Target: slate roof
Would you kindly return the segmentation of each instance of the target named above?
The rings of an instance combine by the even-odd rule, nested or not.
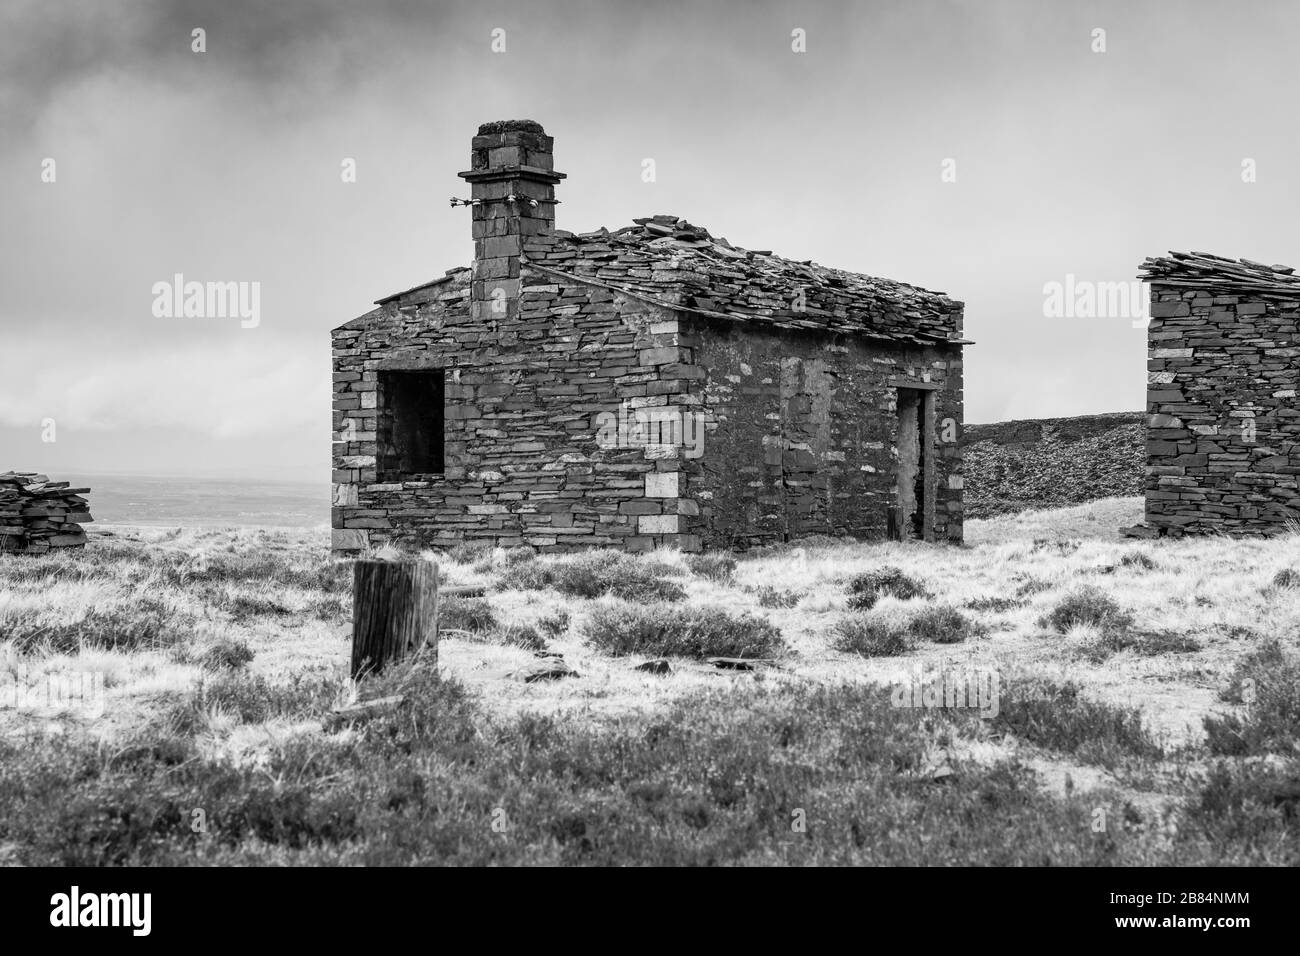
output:
[[[959,336],[963,304],[943,294],[900,282],[866,276],[805,261],[792,261],[769,252],[743,249],[675,216],[660,215],[634,220],[634,224],[612,232],[606,229],[580,235],[561,230],[526,240],[523,265],[558,278],[606,286],[658,304],[716,318],[784,329],[829,331],[906,345],[942,343],[969,344]],[[375,301],[379,306],[461,277],[463,266],[435,280]]]
[[[1278,265],[1268,265],[1246,259],[1234,260],[1202,252],[1180,253],[1171,251],[1169,257],[1149,257],[1143,262],[1138,278],[1153,285],[1170,285],[1230,294],[1243,292],[1300,299],[1300,276],[1294,276],[1294,268]]]
[[[909,344],[923,344],[938,341],[961,342],[956,321],[964,306],[941,293],[890,280],[874,278],[812,263],[790,260],[766,251],[745,250],[675,216],[662,215],[634,220],[632,226],[577,235],[562,231],[530,239],[524,249],[527,264],[571,277],[601,282],[684,310],[715,317],[783,328],[832,331]],[[794,307],[800,289],[803,293],[803,310]]]

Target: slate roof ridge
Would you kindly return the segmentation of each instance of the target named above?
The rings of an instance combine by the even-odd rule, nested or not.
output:
[[[1295,269],[1284,265],[1271,265],[1247,259],[1232,259],[1205,252],[1184,253],[1172,251],[1166,257],[1147,257],[1140,267],[1138,278],[1152,285],[1164,285],[1232,291],[1250,291],[1300,298],[1300,276],[1294,275]]]

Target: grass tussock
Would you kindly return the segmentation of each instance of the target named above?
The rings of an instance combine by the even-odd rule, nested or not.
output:
[[[216,718],[239,724],[258,724],[273,720],[303,720],[322,717],[347,697],[351,685],[345,677],[326,674],[295,674],[285,682],[273,682],[261,675],[237,672],[217,675],[200,682],[192,694],[170,708],[163,719],[166,725],[181,733],[194,733],[207,729]]]
[[[1000,613],[1016,609],[1025,606],[1027,602],[1020,599],[992,596],[986,596],[967,600],[963,606],[969,610]]]
[[[88,650],[131,651],[167,650],[187,642],[192,638],[197,622],[196,616],[163,597],[147,594],[126,594],[116,596],[112,603],[88,609],[84,614],[63,620],[56,609],[47,614],[32,612],[0,622],[0,631],[18,653],[73,654]]]
[[[227,636],[222,636],[211,642],[198,654],[197,661],[204,669],[214,671],[236,671],[245,667],[254,660],[255,653],[245,641]]]
[[[911,615],[907,625],[910,633],[919,640],[935,643],[946,644],[959,643],[978,633],[978,629],[973,621],[954,607],[947,605],[937,605],[924,608]]]
[[[486,560],[490,562],[495,549],[492,543],[484,541],[467,541],[456,545],[443,552],[447,560],[460,565],[474,565]]]
[[[555,639],[567,633],[571,624],[570,613],[566,610],[560,609],[543,616],[537,621],[537,628],[542,634],[551,639]]]
[[[780,589],[766,585],[757,587],[754,593],[759,605],[764,608],[775,609],[786,609],[796,607],[806,592]]]
[[[1300,571],[1293,568],[1284,568],[1276,573],[1271,581],[1271,586],[1277,590],[1292,590],[1300,588]]]
[[[266,617],[279,617],[294,613],[280,595],[263,593],[235,593],[220,601],[218,605],[228,611],[237,623],[245,623],[251,620]]]
[[[1220,761],[1210,769],[1206,781],[1183,814],[1179,835],[1188,841],[1202,840],[1209,854],[1223,865],[1243,865],[1262,858],[1293,864],[1300,854],[1297,848],[1300,837],[1300,787],[1297,783],[1294,769],[1266,765]]]
[[[709,657],[772,658],[782,653],[786,647],[777,628],[765,619],[748,614],[733,615],[719,608],[657,604],[644,605],[616,604],[598,608],[589,616],[583,634],[590,645],[615,656],[642,655],[701,659]]]
[[[905,654],[921,642],[945,644],[959,643],[980,632],[982,627],[951,605],[936,605],[921,608],[899,615],[866,614],[862,613],[844,615],[837,623],[831,641],[833,650],[863,657],[885,657]]]
[[[1239,660],[1228,686],[1221,695],[1225,701],[1241,705],[1245,712],[1208,716],[1203,720],[1210,753],[1226,756],[1277,754],[1293,757],[1300,757],[1300,656],[1284,650],[1275,638]]]
[[[609,595],[629,601],[646,602],[670,602],[683,600],[686,596],[685,588],[669,577],[669,569],[661,564],[647,561],[622,553],[589,552],[575,557],[551,561],[539,560],[517,564],[507,569],[498,580],[496,586],[498,590],[539,590],[552,589],[569,597],[594,598]]]
[[[928,598],[932,596],[921,582],[907,575],[897,567],[888,566],[858,575],[849,581],[847,586],[848,600],[847,605],[850,610],[868,610],[874,607],[880,597],[887,595],[903,600],[919,598]]]
[[[438,631],[462,631],[474,636],[483,636],[497,629],[498,621],[491,604],[484,598],[463,597],[458,594],[439,598],[438,619]]]
[[[1044,679],[1028,679],[1002,688],[997,716],[992,721],[993,730],[1011,733],[1023,740],[1086,762],[1112,767],[1131,759],[1148,760],[1161,758],[1163,750],[1144,726],[1139,708],[1119,707],[1088,699],[1077,684],[1056,682]]]
[[[1133,616],[1098,587],[1089,585],[1077,589],[1066,595],[1046,614],[1039,621],[1039,626],[1048,627],[1062,633],[1080,625],[1096,627],[1104,633],[1122,632],[1132,624]]]
[[[1128,651],[1140,656],[1157,657],[1172,654],[1189,654],[1202,650],[1202,644],[1194,638],[1175,630],[1143,631],[1108,628],[1102,631],[1096,640],[1089,643],[1081,652],[1083,657],[1095,663],[1099,663],[1120,652]]]
[[[709,552],[701,554],[694,554],[687,556],[686,563],[691,572],[697,576],[717,582],[729,582],[738,566],[736,559],[730,554],[725,552]]]
[[[1158,563],[1149,556],[1143,552],[1137,551],[1130,551],[1123,556],[1119,563],[1121,567],[1143,571],[1152,571],[1158,569]]]
[[[1053,585],[1049,582],[1041,579],[1030,577],[1018,585],[1015,592],[1016,598],[1029,598],[1036,594],[1043,593],[1052,589]]]
[[[546,650],[548,640],[533,626],[525,623],[513,622],[500,627],[496,634],[501,643],[533,651]]]
[[[912,644],[906,627],[895,621],[866,615],[851,615],[841,618],[837,623],[831,643],[832,648],[843,653],[854,654],[861,657],[884,657],[901,655],[911,650]]]

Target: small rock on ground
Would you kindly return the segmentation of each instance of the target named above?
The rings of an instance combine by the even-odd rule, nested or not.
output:
[[[657,659],[644,662],[636,666],[633,670],[659,675],[671,675],[673,672],[670,663],[665,659]]]

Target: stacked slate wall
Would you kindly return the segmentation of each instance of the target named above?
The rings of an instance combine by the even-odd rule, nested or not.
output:
[[[683,353],[675,343],[673,312],[594,286],[557,283],[525,268],[516,314],[507,321],[471,318],[469,271],[403,296],[334,331],[334,549],[347,552],[390,543],[403,547],[443,547],[469,541],[501,546],[531,545],[544,552],[607,545],[635,550],[670,544],[691,550],[699,544],[679,532],[676,497],[664,494],[681,462],[634,443],[597,440],[601,412],[616,420],[623,408],[667,404],[681,387]],[[399,481],[380,481],[377,468],[379,373],[389,369],[445,369],[445,473]]]
[[[926,509],[931,516],[926,533],[931,540],[962,541],[962,475],[961,471],[962,375],[960,346],[906,347],[817,332],[794,332],[692,319],[691,334],[698,343],[696,360],[706,372],[701,384],[705,434],[703,457],[684,462],[688,475],[685,493],[699,512],[684,519],[685,526],[709,547],[742,548],[816,534],[877,539],[886,536],[888,508],[897,503],[898,430],[897,389],[918,383],[933,386],[932,449]]]
[[[1149,330],[1146,522],[1160,534],[1177,536],[1186,533],[1275,534],[1284,530],[1286,520],[1300,518],[1300,410],[1296,402],[1300,365],[1300,300],[1244,291],[1234,294],[1153,284]]]

